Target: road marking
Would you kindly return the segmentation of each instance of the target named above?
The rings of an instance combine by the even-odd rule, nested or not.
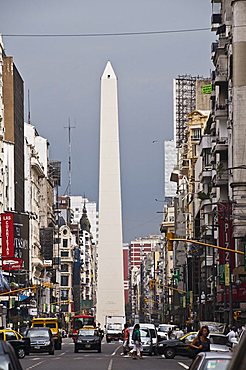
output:
[[[65,355],[66,352],[64,352],[60,354],[59,357]]]
[[[113,359],[111,359],[109,363],[108,370],[112,370]]]
[[[117,352],[122,346],[121,344],[120,346],[118,346],[112,354],[111,356],[115,356],[115,355]]]
[[[186,369],[190,369],[188,368],[190,367],[181,362],[178,362],[178,364]]]
[[[38,362],[38,363],[27,368],[25,369],[27,370],[31,369],[37,366],[38,366],[44,362],[46,361],[42,361]]]

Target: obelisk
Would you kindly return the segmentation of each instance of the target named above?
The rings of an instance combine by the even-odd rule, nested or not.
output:
[[[118,117],[117,78],[110,62],[108,62],[101,78],[101,96],[100,119],[100,158],[99,181],[99,227],[98,250],[98,276],[97,293],[96,318],[103,328],[106,316],[125,316],[124,299],[123,266],[122,223],[121,189],[120,172],[119,128]]]

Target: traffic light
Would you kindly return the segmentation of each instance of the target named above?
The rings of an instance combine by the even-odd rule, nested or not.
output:
[[[167,240],[167,247],[168,251],[173,251],[173,241],[169,239],[173,239],[174,237],[174,232],[167,232],[166,236]]]
[[[233,316],[234,320],[238,320],[241,314],[241,311],[234,311]]]

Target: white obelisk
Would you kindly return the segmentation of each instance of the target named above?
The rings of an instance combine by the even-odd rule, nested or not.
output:
[[[101,100],[100,123],[100,162],[99,185],[99,229],[98,252],[98,274],[97,295],[96,318],[103,328],[105,322],[105,316],[125,316],[124,299],[123,266],[122,216],[121,197],[120,164],[118,111],[117,88],[117,78],[110,62],[108,62],[101,78]]]

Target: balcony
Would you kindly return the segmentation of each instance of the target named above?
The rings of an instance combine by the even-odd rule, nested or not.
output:
[[[220,173],[216,172],[218,173],[214,176],[213,181],[215,186],[217,187],[225,185],[228,185],[228,179],[229,179],[227,170],[223,171],[225,172]]]
[[[216,14],[212,14],[211,21],[211,31],[217,31],[217,30],[220,25],[222,21],[222,17],[221,13],[214,13]]]
[[[211,166],[207,166],[203,168],[201,174],[200,172],[199,178],[201,182],[202,183],[206,182],[210,182],[212,177],[212,168]]]
[[[228,138],[226,137],[219,137],[221,138],[217,138],[212,150],[214,152],[212,153],[217,153],[224,152],[228,150]]]

